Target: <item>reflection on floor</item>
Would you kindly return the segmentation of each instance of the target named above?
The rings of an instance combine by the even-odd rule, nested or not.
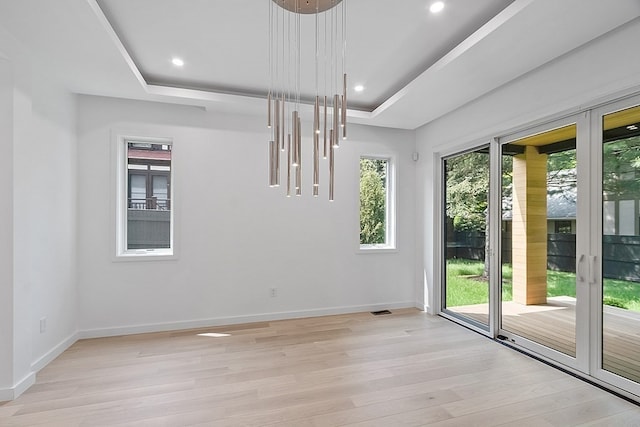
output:
[[[509,301],[502,304],[502,327],[506,330],[571,356],[575,358],[575,299],[568,297],[549,297],[547,304],[526,306]],[[604,369],[640,383],[640,313],[613,307],[605,306],[603,320],[603,365]],[[449,310],[485,324],[488,317],[488,304],[479,304],[466,306],[451,307]]]

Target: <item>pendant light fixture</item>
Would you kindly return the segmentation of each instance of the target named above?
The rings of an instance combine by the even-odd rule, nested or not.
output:
[[[286,163],[286,194],[289,198],[294,191],[297,196],[302,196],[302,141],[303,133],[300,114],[302,104],[313,105],[313,127],[311,131],[313,156],[312,195],[318,197],[320,185],[320,155],[328,161],[328,192],[330,201],[334,200],[335,163],[334,156],[341,139],[347,139],[346,113],[347,109],[346,38],[346,0],[269,0],[269,68],[270,82],[267,97],[267,125],[271,132],[269,143],[269,186],[280,187],[282,160]],[[301,52],[315,52],[315,97],[301,95]],[[312,15],[315,22],[315,44],[302,46],[301,38],[302,15]],[[310,20],[304,18],[306,24]]]

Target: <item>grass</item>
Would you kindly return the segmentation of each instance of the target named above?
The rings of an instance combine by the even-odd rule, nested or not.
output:
[[[448,307],[476,304],[488,303],[488,280],[482,278],[483,262],[460,259],[449,259],[447,263],[446,279],[447,283],[446,302]],[[640,283],[613,279],[604,279],[604,295],[603,302],[607,305],[640,312]],[[575,297],[575,274],[571,273],[547,270],[547,297],[564,296]],[[502,292],[502,301],[512,301],[512,269],[510,264],[504,264],[502,270],[503,281]]]

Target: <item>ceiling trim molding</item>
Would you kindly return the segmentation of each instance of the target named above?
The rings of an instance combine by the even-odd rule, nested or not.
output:
[[[551,35],[546,34],[545,26],[537,25],[551,6],[545,0],[513,0],[509,5],[412,80],[371,110],[348,109],[347,115],[354,123],[403,129],[415,129],[441,117],[470,102],[570,52],[630,20],[637,18],[638,11],[637,0],[620,0],[622,7],[609,13],[603,4],[596,0],[569,0],[553,5],[563,12],[577,7],[584,1],[591,8],[576,9],[576,17],[599,25],[579,25],[558,43],[541,49],[542,41],[548,41],[562,33],[564,22],[558,17],[550,22]],[[125,62],[118,64],[121,79],[128,78],[128,93],[120,97],[193,106],[219,111],[229,110],[243,114],[258,115],[266,111],[266,93],[242,93],[161,83],[148,82],[143,75],[100,6],[99,0],[85,0],[91,12],[99,22],[98,31],[104,30],[107,44],[112,43],[116,49],[108,54]],[[525,46],[532,54],[522,61],[514,61],[521,52],[513,47],[512,40],[518,41],[521,36]],[[311,120],[313,105],[302,103],[300,110],[304,120]],[[530,25],[530,33],[523,34],[518,25]],[[504,67],[505,56],[518,66]],[[496,41],[502,52],[496,53]],[[593,92],[603,93],[601,88]],[[129,87],[137,89],[134,94]],[[483,69],[475,68],[480,63]]]
[[[86,0],[98,19],[100,23],[120,53],[130,69],[138,81],[143,87],[146,87],[147,83],[130,55],[126,49],[115,31],[98,4],[96,0]]]
[[[401,89],[386,100],[372,111],[372,118],[376,117],[395,104],[399,101],[417,85],[422,81],[429,78],[431,74],[441,70],[470,50],[480,42],[499,28],[531,4],[535,0],[516,0],[508,6],[493,18],[440,59]]]
[[[97,0],[87,0],[87,2],[112,41],[120,54],[144,91],[149,95],[156,97],[165,97],[174,100],[178,99],[186,101],[193,101],[188,105],[201,106],[202,102],[234,104],[255,105],[259,102],[264,103],[267,96],[233,94],[221,92],[176,87],[170,86],[151,84],[147,82],[97,2]],[[363,120],[368,120],[372,118],[372,112],[363,110],[347,109],[347,117]],[[312,114],[313,104],[302,103],[300,112]]]

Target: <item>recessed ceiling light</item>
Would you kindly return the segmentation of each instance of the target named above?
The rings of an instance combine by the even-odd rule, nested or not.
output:
[[[627,129],[631,131],[637,130],[638,128],[638,126],[634,125],[629,125],[631,126],[627,126]]]
[[[358,92],[362,92],[364,90],[364,86],[362,85],[356,85],[354,88],[355,91]]]
[[[175,57],[172,59],[172,63],[174,66],[181,67],[184,65],[184,61],[182,59]]]
[[[433,13],[437,13],[443,10],[444,8],[444,2],[442,1],[439,1],[432,3],[430,7],[430,12]]]

